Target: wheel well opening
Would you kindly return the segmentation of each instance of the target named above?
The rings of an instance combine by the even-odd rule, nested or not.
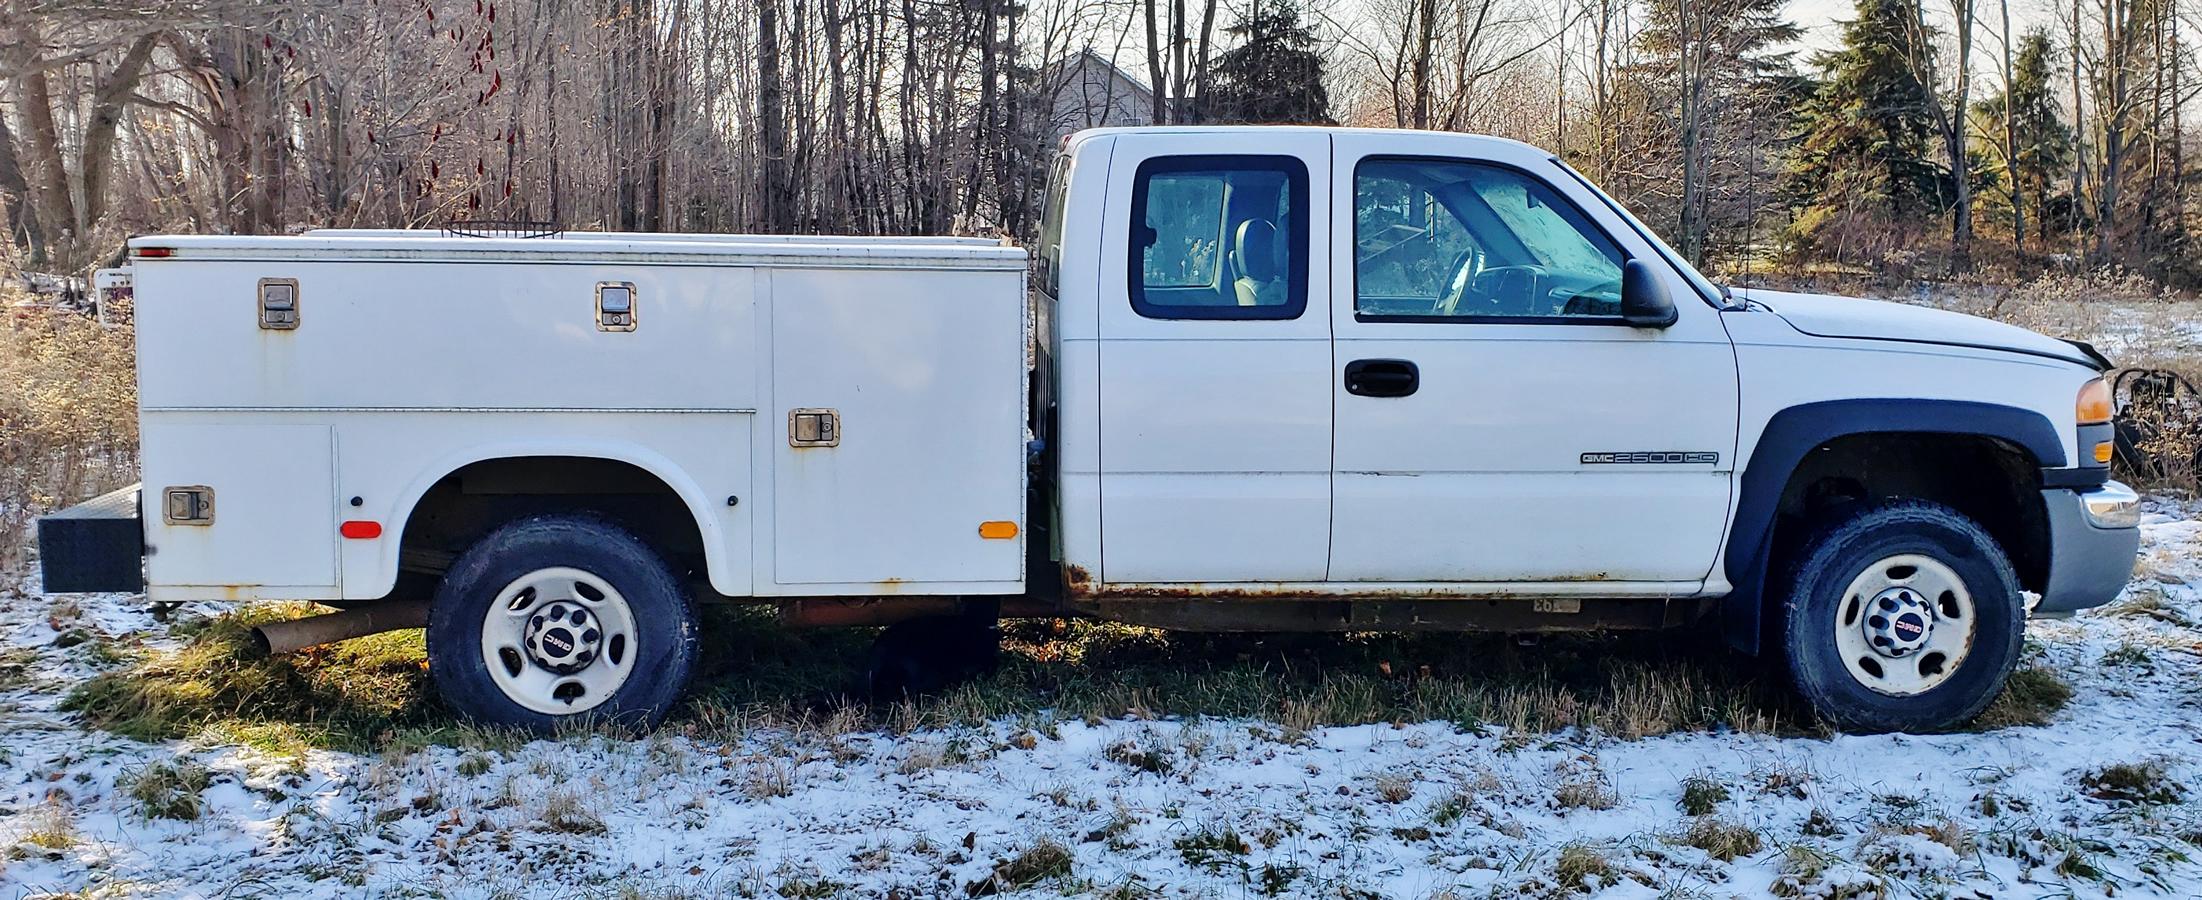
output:
[[[531,456],[490,459],[468,464],[441,478],[424,493],[407,518],[400,544],[401,577],[439,577],[461,553],[492,530],[518,517],[545,513],[595,512],[610,518],[648,542],[678,570],[693,576],[705,570],[705,547],[698,521],[682,497],[658,476],[632,463],[593,457]]]
[[[2003,548],[2024,588],[2039,592],[2046,582],[2049,552],[2048,527],[2041,497],[2040,464],[2027,450],[1997,439],[1975,435],[1920,433],[1872,433],[1848,435],[1825,442],[1805,455],[1787,481],[1777,507],[1773,540],[1777,554],[1793,546],[1815,519],[1846,504],[1899,498],[1925,500],[1949,506],[1980,524]]]

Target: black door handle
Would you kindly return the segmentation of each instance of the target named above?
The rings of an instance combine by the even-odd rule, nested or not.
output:
[[[1344,369],[1344,386],[1348,392],[1356,395],[1374,397],[1402,397],[1414,394],[1419,386],[1419,371],[1414,362],[1398,359],[1366,359],[1349,362]]]

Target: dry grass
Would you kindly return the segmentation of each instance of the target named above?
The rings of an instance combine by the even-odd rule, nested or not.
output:
[[[133,334],[70,315],[24,319],[0,318],[0,579],[19,570],[29,522],[37,515],[134,481],[138,440]],[[0,309],[18,297],[7,289],[0,288]]]
[[[1700,816],[1694,820],[1688,829],[1677,839],[1677,843],[1703,850],[1712,857],[1722,862],[1730,862],[1737,858],[1758,853],[1763,846],[1761,837],[1756,831],[1742,824],[1724,820],[1716,816]]]

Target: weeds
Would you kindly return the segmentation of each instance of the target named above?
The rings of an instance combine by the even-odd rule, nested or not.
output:
[[[27,816],[26,826],[18,842],[18,848],[34,848],[49,855],[57,855],[76,847],[82,840],[75,827],[73,812],[64,802],[50,799],[33,808]]]
[[[1073,872],[1075,857],[1067,847],[1051,839],[1041,838],[1030,847],[995,866],[988,878],[973,883],[967,887],[967,894],[975,897],[1022,890],[1052,880],[1067,879]]]
[[[2054,671],[2043,667],[2027,665],[2012,672],[2002,692],[1969,726],[1969,730],[1986,731],[2015,726],[2041,726],[2049,724],[2055,715],[2067,705],[2073,696],[2073,688]]]
[[[1707,816],[1716,810],[1719,804],[1730,800],[1730,793],[1727,787],[1709,775],[1701,773],[1689,776],[1683,780],[1678,806],[1685,813],[1694,817]]]
[[[203,814],[204,802],[202,794],[211,784],[211,773],[203,766],[189,762],[178,763],[156,762],[147,766],[130,781],[127,793],[136,802],[140,814],[147,819],[170,819],[182,821],[196,821]]]
[[[1677,839],[1679,843],[1702,850],[1715,859],[1725,862],[1758,853],[1762,846],[1761,836],[1754,830],[1741,824],[1723,820],[1715,816],[1706,815],[1695,818],[1690,827]]]
[[[2185,794],[2184,788],[2170,778],[2165,760],[2151,759],[2139,762],[2112,764],[2085,774],[2080,780],[2089,795],[2101,800],[2130,805],[2167,805],[2180,802]]]
[[[1615,874],[1614,866],[1604,855],[1592,847],[1581,844],[1570,844],[1562,848],[1554,864],[1553,876],[1556,883],[1569,892],[1592,892],[1612,884]]]
[[[1251,846],[1229,825],[1209,827],[1178,838],[1173,843],[1173,847],[1188,865],[1213,871],[1217,871],[1230,866],[1244,865],[1240,858],[1251,853]]]

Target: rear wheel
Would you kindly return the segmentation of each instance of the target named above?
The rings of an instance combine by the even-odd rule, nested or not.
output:
[[[445,576],[432,607],[427,635],[431,674],[446,701],[474,721],[546,732],[565,722],[582,720],[651,726],[661,721],[686,688],[696,655],[696,621],[692,603],[670,566],[642,540],[607,520],[590,515],[547,515],[520,519],[493,532],[463,554]]]
[[[1782,614],[1787,661],[1795,688],[1826,720],[1854,731],[1937,731],[1959,726],[1977,716],[2001,690],[2022,648],[2025,613],[2015,575],[2001,548],[1975,522],[1946,507],[1917,500],[1865,506],[1833,519],[1809,536],[1793,557]]]

